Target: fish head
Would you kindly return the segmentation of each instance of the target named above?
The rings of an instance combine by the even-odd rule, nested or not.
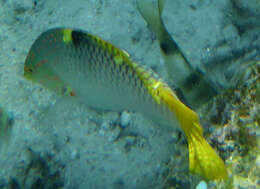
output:
[[[59,95],[74,96],[75,96],[75,92],[73,91],[71,87],[62,80],[60,78],[56,73],[49,68],[48,64],[48,60],[43,57],[41,57],[40,53],[35,52],[33,48],[32,46],[32,48],[28,54],[24,65],[24,77],[32,82],[41,84],[41,85],[50,90],[53,91]]]
[[[24,76],[26,79],[33,80],[34,72],[35,74],[36,69],[33,63],[34,57],[34,53],[33,53],[30,51],[27,56],[24,66]]]

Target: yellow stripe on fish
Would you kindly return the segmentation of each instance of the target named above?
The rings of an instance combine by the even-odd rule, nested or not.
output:
[[[132,61],[126,52],[105,41],[100,38],[83,31],[66,28],[55,28],[47,31],[40,35],[34,43],[31,48],[26,59],[24,69],[26,78],[39,82],[48,88],[61,94],[62,88],[68,88],[70,92],[74,92],[79,99],[90,107],[107,110],[120,111],[127,110],[139,112],[158,122],[162,126],[181,128],[184,132],[188,141],[189,151],[190,171],[200,174],[206,179],[227,179],[227,172],[224,163],[206,141],[203,137],[198,115],[182,103],[168,85],[161,80],[151,71],[147,71],[136,63]],[[56,76],[56,80],[52,79]]]

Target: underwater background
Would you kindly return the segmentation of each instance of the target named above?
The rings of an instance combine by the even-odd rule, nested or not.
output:
[[[201,180],[198,176],[190,174],[188,170],[188,154],[187,143],[181,133],[169,132],[150,120],[139,114],[125,111],[121,112],[105,112],[89,108],[74,99],[60,97],[36,83],[23,79],[24,61],[33,42],[41,33],[51,28],[63,26],[82,29],[100,37],[127,51],[133,60],[146,67],[152,69],[167,81],[167,76],[159,46],[154,35],[149,29],[137,10],[135,0],[122,1],[118,0],[44,0],[31,0],[17,1],[0,0],[0,121],[0,188],[103,188],[115,189],[150,188],[195,188]],[[260,0],[221,0],[217,1],[207,0],[168,0],[162,17],[168,31],[174,38],[187,58],[194,66],[202,69],[207,65],[217,76],[229,68],[229,72],[241,72],[246,77],[236,86],[227,90],[199,107],[196,111],[200,115],[205,137],[223,159],[228,169],[229,178],[226,182],[208,181],[208,188],[260,188],[260,182],[260,75]]]

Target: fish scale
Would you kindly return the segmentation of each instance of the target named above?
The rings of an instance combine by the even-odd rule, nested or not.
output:
[[[162,127],[171,129],[176,128],[181,129],[184,133],[187,139],[189,147],[189,166],[191,172],[199,174],[208,180],[215,179],[227,179],[227,172],[224,163],[203,137],[203,131],[197,114],[181,102],[170,87],[156,76],[153,72],[147,71],[136,63],[132,61],[126,52],[105,41],[100,38],[83,31],[67,28],[55,28],[47,31],[40,35],[33,44],[25,61],[24,76],[33,81],[38,82],[50,89],[55,91],[59,94],[63,93],[76,95],[84,103],[93,108],[108,110],[119,111],[128,110],[142,113],[158,123]]]
[[[155,107],[159,105],[154,101],[154,96],[150,94],[151,83],[159,82],[151,75],[153,72],[147,72],[135,63],[131,61],[126,53],[96,37],[78,30],[62,29],[58,29],[50,30],[42,34],[37,40],[32,48],[33,54],[37,54],[37,60],[32,61],[30,55],[26,60],[34,65],[43,59],[48,61],[36,69],[42,70],[43,69],[50,70],[60,77],[61,81],[69,85],[80,99],[89,106],[101,109],[107,109],[115,111],[122,111],[126,108],[132,111],[139,111],[152,117],[158,117],[158,114],[162,114],[161,109],[166,109]],[[71,33],[71,37],[64,37],[67,33]],[[164,120],[159,116],[158,120]],[[172,128],[172,124],[166,123]],[[60,54],[63,56],[56,56]]]

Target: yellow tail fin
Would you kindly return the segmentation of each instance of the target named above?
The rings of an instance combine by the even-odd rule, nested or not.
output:
[[[190,129],[189,133],[186,133],[187,138],[189,147],[189,168],[191,172],[198,174],[202,176],[206,179],[209,180],[224,179],[224,180],[228,178],[227,171],[223,161],[222,160],[204,138],[202,134],[202,129],[199,123],[193,122],[191,123],[193,128],[190,128]]]
[[[163,85],[159,85],[156,89],[155,93],[161,97],[159,103],[164,102],[171,110],[175,115],[179,123],[181,128],[186,136],[188,142],[189,148],[189,168],[191,172],[198,174],[205,178],[207,180],[212,180],[227,179],[228,177],[227,171],[223,161],[222,160],[213,149],[207,142],[203,136],[203,130],[199,122],[199,118],[197,114],[181,102],[176,96],[171,89]]]
[[[184,132],[186,136],[188,142],[189,154],[189,168],[192,173],[195,173],[200,175],[207,180],[215,180],[224,179],[224,180],[228,178],[227,171],[223,161],[222,160],[213,149],[207,142],[203,136],[203,130],[199,122],[199,118],[197,114],[183,104],[180,104],[176,111],[177,117]]]

